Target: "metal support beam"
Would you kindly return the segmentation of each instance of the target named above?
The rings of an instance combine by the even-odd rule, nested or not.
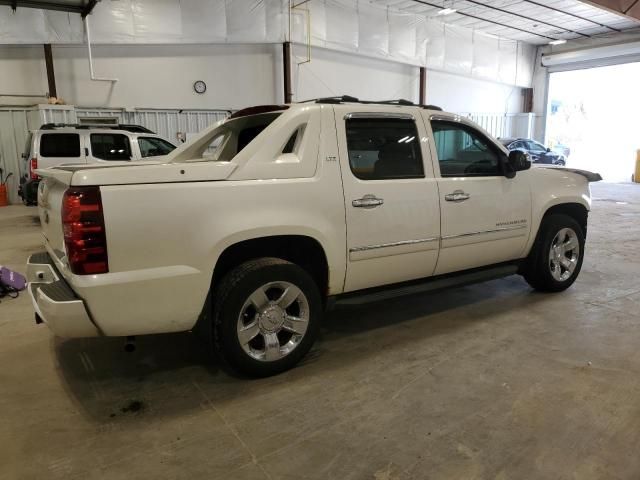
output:
[[[419,70],[419,105],[426,105],[426,67],[421,66]]]
[[[54,68],[51,44],[44,44],[44,52],[48,85],[48,93],[50,97],[57,97],[57,93],[56,86]]]
[[[98,1],[99,0],[90,0],[84,8],[84,9],[81,14],[82,18],[84,18],[92,12]]]
[[[523,100],[523,104],[522,109],[524,113],[529,113],[533,112],[533,88],[523,88],[522,91]]]
[[[283,42],[283,73],[284,95],[284,103],[292,103],[291,73],[291,42]]]

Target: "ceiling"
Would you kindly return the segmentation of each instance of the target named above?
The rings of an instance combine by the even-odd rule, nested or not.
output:
[[[0,5],[10,5],[14,10],[18,8],[38,8],[46,10],[51,10],[62,11],[81,14],[83,17],[89,14],[99,0],[23,0],[0,0]]]
[[[602,34],[610,34],[625,30],[640,29],[640,21],[576,0],[369,0],[374,4],[391,7],[398,10],[425,15],[449,24],[467,27],[495,35],[534,44],[546,44],[552,40],[584,38]],[[448,15],[436,15],[442,8],[450,8],[458,10]]]

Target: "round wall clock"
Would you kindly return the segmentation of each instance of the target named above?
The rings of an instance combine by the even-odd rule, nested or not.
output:
[[[194,91],[199,94],[203,94],[206,90],[206,83],[201,80],[197,80],[193,85]]]

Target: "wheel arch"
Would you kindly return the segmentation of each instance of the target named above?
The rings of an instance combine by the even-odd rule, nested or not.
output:
[[[213,288],[230,271],[235,267],[249,260],[265,257],[273,257],[289,261],[298,265],[310,274],[318,286],[322,299],[326,298],[329,287],[329,263],[326,251],[320,241],[313,237],[305,234],[283,234],[258,236],[237,241],[225,247],[218,257],[213,270],[211,284]]]

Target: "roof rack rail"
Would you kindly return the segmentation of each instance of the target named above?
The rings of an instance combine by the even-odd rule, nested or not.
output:
[[[41,125],[40,129],[45,130],[52,130],[58,128],[92,129],[123,130],[133,133],[145,133],[154,134],[156,133],[140,125],[130,124],[103,125],[81,124],[54,123],[48,123]]]
[[[381,100],[377,101],[373,100],[361,100],[355,97],[348,95],[329,97],[310,99],[298,103],[307,103],[311,102],[323,104],[333,104],[350,103],[371,104],[409,106],[416,106],[424,109],[442,111],[442,108],[434,105],[428,105],[416,104],[413,102],[405,99],[385,100]]]

